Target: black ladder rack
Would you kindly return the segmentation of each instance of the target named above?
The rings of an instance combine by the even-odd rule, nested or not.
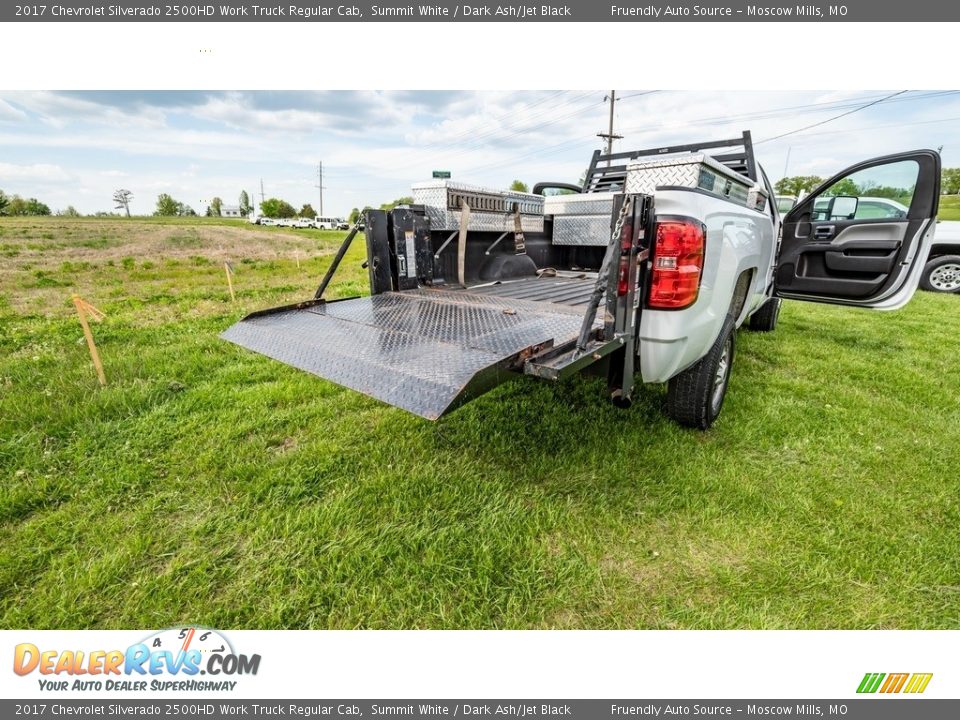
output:
[[[630,151],[602,155],[598,149],[594,152],[584,180],[583,193],[624,191],[628,162],[638,158],[728,148],[734,152],[712,155],[713,159],[754,181],[758,181],[757,167],[754,155],[752,139],[750,131],[744,131],[741,137],[731,139]]]

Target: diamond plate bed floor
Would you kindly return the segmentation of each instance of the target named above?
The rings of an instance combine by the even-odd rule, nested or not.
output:
[[[563,303],[574,298],[571,286],[552,278],[520,283],[464,290],[421,289],[280,310],[246,318],[222,333],[223,339],[430,419],[435,419],[471,398],[517,375],[506,367],[525,349],[552,340],[556,345],[576,338],[584,310]],[[537,300],[528,299],[527,293],[535,287]],[[552,300],[540,294],[549,288],[549,297],[564,300]],[[593,283],[581,283],[588,289]]]
[[[489,285],[482,285],[469,288],[464,292],[506,298],[512,298],[538,302],[547,302],[576,307],[586,306],[596,280],[596,273],[586,274],[580,276],[538,277],[526,278]]]

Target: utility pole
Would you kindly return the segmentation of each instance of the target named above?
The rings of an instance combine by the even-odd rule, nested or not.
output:
[[[604,98],[605,101],[609,100],[610,109],[609,110],[609,124],[607,133],[598,133],[597,136],[606,139],[606,150],[605,154],[610,155],[613,149],[613,141],[616,139],[622,139],[623,135],[614,134],[614,113],[616,98],[615,90],[611,90],[609,95]],[[612,162],[608,160],[608,166]]]
[[[317,184],[315,187],[319,189],[319,213],[322,218],[323,215],[323,191],[325,188],[323,184],[323,172],[322,161],[319,162],[318,169],[318,177]]]
[[[260,180],[260,186],[261,204],[265,201],[265,196],[263,182],[262,177]]]

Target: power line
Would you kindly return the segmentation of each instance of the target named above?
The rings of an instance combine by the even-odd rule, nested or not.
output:
[[[718,125],[730,122],[765,118],[776,112],[791,111],[795,114],[809,108],[808,112],[822,112],[826,110],[849,106],[849,101],[832,101],[828,103],[813,103],[805,105],[798,105],[727,116],[712,116],[695,120],[683,124],[684,128]],[[487,163],[467,168],[471,170],[488,170],[511,165],[518,159],[528,157],[548,157],[581,146],[592,144],[592,139],[575,138],[517,155],[513,155],[510,161]],[[663,129],[659,126],[637,126],[625,128],[621,132],[634,132]],[[649,91],[619,98],[622,99],[655,93],[659,91]],[[924,99],[935,93],[908,98],[902,100]]]
[[[908,92],[908,90],[902,90],[884,97],[859,106],[853,109],[810,125],[755,142],[754,145],[765,143],[780,139],[816,127],[821,126],[839,119],[853,114]]]
[[[739,114],[701,118],[677,126],[690,127],[692,122],[699,126],[720,125],[737,121],[772,119],[784,114],[794,115],[803,114],[813,114],[826,111],[851,108],[860,106],[862,102],[889,96],[868,96],[859,98],[854,103],[847,100],[822,103],[814,103],[776,108]],[[910,102],[944,96],[960,94],[960,91],[939,91],[928,93],[913,95],[890,100],[889,103]],[[625,128],[624,132],[633,132],[647,130],[664,129],[663,125],[656,126],[638,126]]]
[[[849,111],[783,134],[757,142],[768,142],[820,126],[880,103],[908,102],[958,94],[958,91],[938,91],[902,97],[908,90],[877,97],[866,96],[856,99],[857,104],[853,106],[850,99],[788,106],[724,116],[712,116],[685,123],[686,129],[754,119],[769,119],[779,114],[803,114],[850,108]],[[568,140],[512,155],[509,161],[498,161],[469,166],[462,170],[470,172],[486,172],[503,167],[514,166],[518,160],[534,157],[548,157],[594,143],[591,139],[573,138]],[[585,107],[541,125],[517,130],[503,137],[514,137],[538,130],[596,107],[595,102]],[[626,128],[624,132],[631,132],[664,129],[660,126],[639,126]],[[616,98],[618,101],[651,94],[659,91],[646,91]],[[447,157],[453,157],[464,154],[470,150],[461,150]],[[925,124],[921,121],[916,123],[899,123],[898,126]],[[410,148],[412,152],[420,153],[420,148]],[[499,131],[495,130],[485,136],[495,135]],[[547,108],[546,112],[553,112],[555,108]],[[577,101],[573,99],[564,104]]]

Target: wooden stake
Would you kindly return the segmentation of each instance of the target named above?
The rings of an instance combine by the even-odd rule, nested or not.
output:
[[[106,315],[85,301],[79,295],[73,294],[72,299],[76,308],[90,354],[101,386],[106,386],[107,383],[104,371],[87,318],[88,313],[96,322],[102,319]]]
[[[302,267],[300,265],[299,250],[296,250],[295,252],[296,262],[298,270]]]
[[[228,286],[232,302],[235,302],[235,295],[233,286],[232,281],[232,276],[233,272],[229,262],[225,262],[224,265]]]

